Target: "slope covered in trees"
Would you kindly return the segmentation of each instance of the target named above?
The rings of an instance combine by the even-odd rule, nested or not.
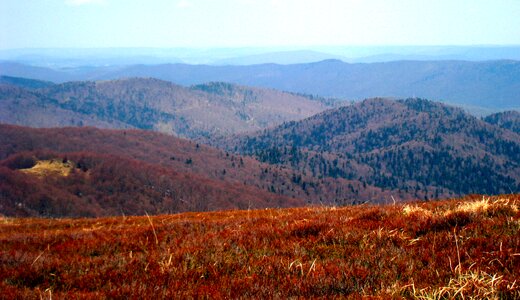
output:
[[[298,95],[267,89],[251,88],[222,83],[209,83],[187,88],[156,79],[143,79],[135,78],[109,81],[91,82],[71,82],[30,90],[10,85],[0,85],[0,122],[29,126],[47,127],[92,125],[111,128],[135,128],[159,131],[178,136],[203,139],[215,135],[252,131],[280,124],[285,121],[301,119],[322,111],[330,107],[325,102]]]
[[[520,136],[515,132],[487,123],[465,113],[459,109],[421,99],[411,99],[396,101],[378,98],[368,100],[349,106],[327,111],[304,120],[286,123],[273,129],[265,130],[254,135],[242,135],[224,142],[228,148],[243,154],[251,154],[263,161],[275,164],[289,166],[296,170],[324,177],[335,177],[357,180],[386,189],[397,189],[418,197],[435,198],[442,196],[476,193],[498,194],[512,192],[520,190]]]
[[[52,85],[54,85],[54,83],[47,81],[43,81],[31,79],[14,77],[8,76],[0,76],[0,84],[4,84],[13,85],[26,88],[33,89],[48,87]]]
[[[520,112],[516,111],[505,111],[507,112],[502,112],[490,115],[485,117],[484,121],[515,132],[520,135]]]
[[[74,211],[60,212],[45,210],[48,202],[62,203],[72,193],[71,198],[76,199],[76,185],[80,185],[81,194],[85,195],[84,189],[91,191],[90,196],[77,201],[79,206],[83,206],[89,197],[96,197],[93,208],[107,199],[118,205],[114,207],[109,204],[108,210],[94,208],[95,215],[120,214],[142,214],[145,209],[149,212],[159,213],[188,210],[207,210],[235,208],[303,205],[310,203],[331,203],[348,204],[369,201],[380,202],[391,201],[390,194],[405,199],[412,199],[411,195],[364,184],[360,181],[340,178],[320,178],[285,167],[261,163],[252,158],[233,154],[190,141],[155,132],[135,130],[105,130],[88,127],[72,128],[37,129],[10,125],[0,125],[0,162],[4,167],[2,172],[6,179],[0,189],[5,205],[3,211],[28,197],[31,202],[43,201],[44,207],[41,213],[55,216],[62,215],[74,215]],[[49,180],[35,177],[32,173],[20,170],[29,169],[38,161],[61,161],[66,159],[76,166],[70,178],[52,176]],[[177,204],[163,203],[163,195],[168,194],[167,190],[175,191]],[[91,173],[79,172],[83,165],[82,161],[90,162],[94,167],[86,167]],[[25,165],[10,167],[10,161],[30,161]],[[209,189],[215,200],[201,192]],[[39,210],[32,209],[29,215],[40,215]],[[134,205],[138,208],[121,211],[121,206],[128,208]],[[35,186],[36,190],[24,189],[28,186]],[[94,192],[99,184],[102,192]],[[224,194],[228,189],[230,197]]]
[[[0,163],[0,211],[7,216],[38,217],[92,217],[122,215],[160,214],[187,211],[202,211],[228,209],[242,209],[264,207],[282,207],[303,205],[305,201],[279,196],[251,187],[214,180],[191,174],[184,173],[135,160],[114,156],[81,152],[59,153],[34,151],[14,155]],[[35,168],[43,162],[54,164],[61,164],[65,172],[59,173]]]
[[[56,105],[56,101],[43,96],[38,92],[12,85],[0,85],[0,123],[15,124],[34,127],[50,127],[73,126],[96,126],[100,128],[128,128],[133,126],[116,120],[110,120],[104,119],[92,114],[84,114],[81,112],[76,112]]]

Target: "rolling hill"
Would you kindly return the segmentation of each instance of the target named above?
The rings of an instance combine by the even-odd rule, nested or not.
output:
[[[160,214],[187,211],[205,211],[212,210],[297,206],[304,205],[304,201],[276,195],[256,188],[209,179],[205,177],[176,171],[175,170],[117,156],[94,153],[58,153],[33,151],[15,155],[0,163],[0,212],[6,216],[29,217],[98,217],[102,216]]]
[[[74,126],[95,126],[101,128],[131,128],[134,126],[112,119],[103,119],[93,114],[89,115],[78,111],[73,111],[59,105],[55,99],[49,99],[36,91],[27,89],[17,86],[15,85],[0,85],[0,123],[24,125],[34,127],[51,127]]]
[[[247,168],[252,178],[263,171],[258,163],[250,159],[240,159],[235,156],[230,157],[217,150],[153,132],[135,131],[111,131],[92,128],[35,129],[14,126],[0,125],[0,178],[0,212],[7,216],[90,217],[124,215],[162,214],[183,211],[201,211],[237,208],[300,206],[306,204],[304,200],[276,195],[264,189],[245,184],[247,177],[242,181],[237,180],[233,166]]]
[[[71,82],[53,85],[35,90],[29,90],[9,85],[0,85],[0,122],[20,125],[42,127],[69,126],[96,126],[104,128],[134,128],[155,130],[183,137],[204,139],[211,136],[258,130],[287,121],[307,117],[331,107],[329,103],[313,98],[267,89],[251,88],[223,83],[208,83],[186,88],[168,82],[155,79],[134,78],[108,81],[88,82]]]
[[[391,194],[403,200],[412,200],[414,195],[392,190],[384,190],[359,181],[340,178],[320,178],[288,168],[259,162],[252,158],[233,154],[190,141],[151,131],[133,130],[111,130],[88,127],[74,127],[39,129],[0,124],[0,162],[2,177],[0,188],[0,213],[18,216],[97,216],[152,213],[156,214],[180,211],[199,211],[238,208],[249,208],[299,206],[310,204],[352,204],[370,201],[376,203],[391,201]],[[50,172],[48,178],[36,175]],[[19,204],[23,210],[16,209]]]
[[[372,97],[393,97],[400,98],[412,96],[445,101],[453,104],[480,107],[496,110],[519,109],[520,97],[520,62],[508,60],[477,61],[477,62],[450,60],[440,61],[398,61],[374,63],[347,63],[337,60],[326,60],[320,62],[286,65],[266,64],[243,66],[217,66],[180,64],[138,65],[119,67],[67,69],[48,69],[23,65],[9,62],[0,64],[0,75],[6,75],[58,82],[77,80],[105,80],[132,77],[153,77],[187,86],[214,81],[228,82],[242,85],[271,88],[298,93],[303,93],[343,99],[356,100]]]
[[[259,132],[253,135],[241,135],[224,141],[221,145],[242,154],[254,155],[262,161],[285,166],[319,177],[330,177],[356,180],[385,189],[395,189],[430,199],[452,195],[461,195],[475,193],[496,194],[520,191],[520,135],[514,132],[478,119],[457,108],[426,100],[416,98],[396,101],[379,98],[375,98],[322,113],[300,121],[289,122],[277,127]]]

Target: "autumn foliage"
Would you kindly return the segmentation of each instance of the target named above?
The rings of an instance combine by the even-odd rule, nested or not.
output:
[[[7,179],[0,180],[0,207],[4,202],[4,208],[0,208],[1,213],[11,216],[101,216],[129,214],[144,214],[145,209],[150,213],[173,213],[186,210],[195,211],[254,208],[299,206],[307,204],[350,204],[368,201],[380,202],[391,201],[391,195],[398,199],[411,200],[410,195],[394,190],[385,190],[356,181],[339,178],[320,178],[281,166],[261,163],[250,157],[242,156],[186,140],[155,132],[138,130],[111,130],[88,127],[78,128],[32,128],[0,124],[0,176]],[[16,203],[24,204],[22,200],[45,194],[58,195],[71,190],[73,195],[68,195],[80,207],[85,195],[85,188],[95,194],[98,183],[107,193],[99,193],[92,201],[105,203],[107,195],[119,203],[109,213],[103,209],[83,214],[71,212],[13,213],[5,211]],[[74,162],[81,172],[75,172],[72,177],[39,180],[17,170],[34,167],[36,160],[62,160],[66,158]],[[154,199],[173,198],[180,207],[161,205],[148,205],[137,210],[129,209],[139,201],[138,197],[150,198],[154,194]],[[206,197],[209,190],[220,190],[220,199]],[[41,188],[31,193],[27,192],[26,186]],[[48,196],[32,201],[51,202]],[[85,170],[89,163],[94,167]],[[191,188],[178,188],[187,185]],[[22,198],[15,196],[27,194]],[[90,177],[81,176],[89,173]],[[79,179],[75,182],[68,179]],[[76,186],[83,185],[83,189]]]
[[[58,154],[50,151],[34,151],[15,154],[0,162],[0,212],[6,216],[25,217],[92,217],[126,215],[162,214],[189,211],[202,211],[237,208],[280,207],[296,206],[305,204],[301,200],[283,197],[240,184],[232,184],[207,178],[194,174],[190,174],[132,159],[118,156],[97,154],[88,152],[71,152]]]
[[[520,195],[505,195],[491,198],[476,196],[459,199],[384,206],[314,207],[283,209],[245,210],[134,217],[118,217],[94,219],[0,219],[0,298],[50,299],[150,298],[287,298],[292,297],[315,298],[376,296],[386,298],[413,297],[436,298],[489,298],[514,299],[520,296]]]

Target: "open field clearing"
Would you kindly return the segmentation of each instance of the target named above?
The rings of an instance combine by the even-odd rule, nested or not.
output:
[[[498,197],[473,196],[460,199],[381,206],[325,207],[230,211],[153,216],[86,219],[44,219],[0,218],[0,299],[148,298],[238,298],[337,297],[356,298],[365,296],[419,298],[427,299],[450,298],[520,299],[520,195],[505,195]]]

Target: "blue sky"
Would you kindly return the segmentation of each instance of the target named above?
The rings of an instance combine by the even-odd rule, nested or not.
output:
[[[115,47],[240,47],[366,45],[503,45],[520,44],[520,0],[290,0],[83,0],[0,0],[0,49],[73,47],[82,48]]]

